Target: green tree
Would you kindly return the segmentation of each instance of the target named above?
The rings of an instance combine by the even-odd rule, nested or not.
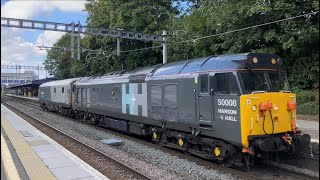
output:
[[[71,39],[71,38],[70,34],[64,34],[54,45],[53,43],[53,48],[47,50],[47,58],[44,63],[45,67],[48,71],[48,73],[58,79],[63,79],[71,77],[70,70],[71,65],[70,60],[70,53],[69,51],[65,51],[64,52],[63,47],[70,47]]]
[[[319,75],[319,13],[286,21],[253,28],[237,32],[230,33],[194,41],[176,44],[178,42],[189,39],[227,32],[276,20],[283,19],[319,10],[319,2],[314,0],[308,0],[304,1],[296,0],[292,1],[284,0],[267,0],[249,0],[245,1],[227,0],[218,1],[202,0],[198,0],[190,13],[177,20],[178,26],[172,29],[172,37],[170,37],[171,46],[169,54],[173,60],[181,59],[181,53],[186,54],[188,58],[201,57],[209,55],[228,53],[261,52],[278,54],[283,58],[289,74],[290,79],[293,85],[303,88],[312,88],[320,86],[318,82]]]
[[[89,14],[88,23],[89,26],[94,27],[116,29],[123,29],[128,31],[149,33],[152,34],[160,34],[170,26],[169,22],[178,14],[177,8],[172,6],[172,1],[164,0],[159,0],[155,1],[151,0],[141,0],[137,1],[127,0],[106,0],[104,1],[99,1],[87,4],[86,8]],[[147,50],[121,53],[120,57],[115,57],[116,40],[115,38],[105,37],[90,37],[86,41],[85,45],[93,49],[97,49],[102,48],[106,51],[105,54],[108,58],[96,58],[90,60],[91,68],[90,72],[101,72],[101,73],[113,70],[121,70],[122,68],[129,69],[139,66],[144,66],[156,64],[162,62],[162,52],[159,50]],[[159,43],[147,42],[132,40],[121,39],[121,51],[125,51],[149,47],[156,45],[159,46]]]

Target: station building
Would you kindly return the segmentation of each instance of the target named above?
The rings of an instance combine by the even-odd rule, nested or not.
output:
[[[38,75],[35,74],[34,71],[29,71],[27,70],[22,73],[1,73],[1,84],[12,85],[22,84],[26,83],[30,83],[32,81],[37,80],[39,79]]]

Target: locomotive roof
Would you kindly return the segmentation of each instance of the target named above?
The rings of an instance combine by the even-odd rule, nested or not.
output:
[[[59,80],[47,82],[40,85],[39,87],[55,86],[64,85],[68,85],[73,82],[80,79],[81,78],[73,78],[69,79]]]
[[[279,59],[279,57],[274,54],[250,53],[243,53],[241,54],[229,54],[219,55],[180,61],[146,67],[138,68],[131,70],[125,70],[112,72],[101,76],[94,76],[81,78],[77,83],[88,83],[93,81],[97,82],[102,81],[112,81],[116,80],[118,83],[122,78],[125,82],[129,79],[130,82],[137,82],[144,81],[145,77],[149,77],[149,78],[166,75],[190,74],[192,73],[208,71],[231,70],[243,69],[247,68],[246,63],[248,58],[257,57],[260,61],[255,65],[249,68],[264,68],[279,69],[279,64],[271,64],[271,58]]]

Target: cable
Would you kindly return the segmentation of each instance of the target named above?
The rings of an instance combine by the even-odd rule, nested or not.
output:
[[[263,122],[263,130],[266,135],[271,135],[274,133],[274,124],[272,115],[271,110],[267,110],[271,113],[270,114],[272,125],[272,132],[269,134],[266,132],[265,127],[265,116],[267,115],[264,115]]]
[[[255,25],[247,27],[234,30],[232,30],[225,32],[214,34],[197,38],[186,40],[178,42],[173,43],[171,44],[167,44],[168,46],[172,45],[179,44],[187,42],[192,42],[203,39],[213,37],[227,34],[235,32],[237,32],[245,30],[252,29],[258,27],[264,26],[277,23],[294,19],[302,17],[308,15],[314,15],[317,13],[319,13],[319,11],[315,11],[315,12],[304,14],[303,14],[296,16],[283,19],[273,21],[265,23]],[[150,49],[162,47],[163,46],[155,46],[151,47],[138,49],[136,49],[125,51],[119,51],[122,52],[130,52],[139,51],[147,49]]]
[[[304,14],[303,14],[296,16],[283,19],[273,21],[256,25],[251,26],[239,29],[229,31],[215,34],[201,37],[188,40],[177,42],[173,44],[178,44],[186,42],[195,41],[202,39],[208,38],[211,37],[218,36],[235,32],[237,32],[245,30],[254,28],[259,27],[276,23],[281,22],[298,18],[304,16],[318,13],[320,11],[315,11],[315,12]]]
[[[149,47],[137,49],[124,51],[120,51],[120,53],[132,52],[144,50],[148,49],[152,49],[162,47],[164,46],[151,46],[153,47]]]

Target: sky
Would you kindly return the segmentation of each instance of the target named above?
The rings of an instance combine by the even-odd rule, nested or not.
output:
[[[45,50],[39,50],[37,46],[41,46],[41,45],[49,47],[53,45],[65,32],[36,30],[32,29],[25,29],[6,27],[1,27],[1,65],[9,65],[42,66],[47,54]],[[87,2],[84,0],[38,0],[34,1],[30,0],[1,0],[1,17],[36,20],[41,21],[59,22],[64,23],[80,22],[81,25],[86,25],[86,20],[88,16],[87,12],[83,11]],[[45,78],[46,75],[45,71],[40,71],[40,79]],[[17,70],[8,70],[2,69],[1,72],[14,72]],[[34,73],[38,74],[37,69]],[[24,73],[24,70],[20,71]]]

